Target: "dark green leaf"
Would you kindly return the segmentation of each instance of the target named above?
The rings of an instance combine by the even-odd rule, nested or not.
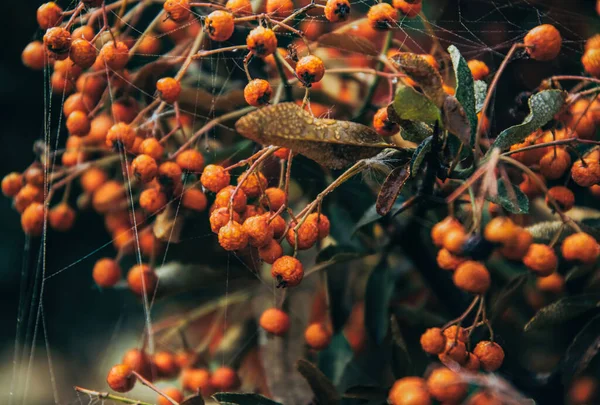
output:
[[[212,396],[218,403],[224,404],[251,405],[281,405],[281,404],[268,398],[258,394],[252,393],[217,393]]]
[[[365,256],[365,253],[357,251],[355,247],[344,245],[333,245],[328,247],[319,253],[316,260],[316,264],[306,271],[306,276],[315,272],[322,271],[337,264],[359,259]]]
[[[499,316],[500,316],[509,305],[513,298],[521,289],[527,280],[529,273],[524,273],[515,277],[514,277],[507,283],[503,287],[499,292],[495,300],[491,310],[491,316],[492,322]]]
[[[316,403],[323,405],[329,405],[338,404],[341,399],[335,387],[329,379],[317,368],[311,363],[303,359],[299,359],[296,365],[298,371],[302,374],[309,384],[315,396]]]
[[[478,80],[474,82],[475,107],[476,114],[482,110],[486,95],[487,95],[487,85],[483,80]]]
[[[600,313],[589,321],[580,331],[574,339],[566,351],[562,366],[563,374],[563,381],[567,386],[571,379],[586,370],[591,361],[595,358],[600,350]]]
[[[354,233],[359,229],[367,225],[375,222],[381,219],[383,217],[377,213],[376,205],[374,204],[367,209],[359,221],[355,224],[353,232]],[[405,200],[401,197],[403,196],[399,196],[393,205],[390,211],[394,211],[394,210],[399,208]]]
[[[327,348],[319,353],[319,369],[337,386],[341,381],[345,370],[349,363],[352,361],[354,354],[351,347],[345,337],[341,332],[334,335],[330,344]]]
[[[499,178],[498,183],[497,196],[488,196],[487,200],[500,205],[509,212],[517,214],[526,214],[529,210],[529,199],[518,187],[514,187],[511,183],[508,189],[503,180]]]
[[[494,148],[498,148],[502,150],[509,148],[513,144],[521,142],[532,132],[538,129],[553,119],[554,115],[559,112],[565,100],[566,93],[558,90],[545,90],[531,96],[528,101],[530,112],[522,123],[508,128],[501,132],[498,136],[490,149],[490,151]]]
[[[385,401],[388,394],[388,390],[378,386],[353,386],[346,390],[343,396],[344,398],[359,399],[371,401]]]
[[[398,320],[395,315],[392,315],[390,319],[390,329],[392,344],[392,367],[395,378],[401,378],[409,374],[410,368],[412,368],[412,360],[405,340],[402,334]]]
[[[563,298],[539,310],[535,316],[525,325],[524,330],[529,331],[559,324],[572,319],[590,310],[599,307],[600,295],[596,294],[581,294],[583,295],[572,296]]]
[[[370,337],[377,345],[381,344],[388,330],[389,316],[389,302],[393,294],[394,288],[394,280],[392,276],[387,258],[383,258],[373,270],[369,276],[367,283],[365,295],[365,326]]]
[[[469,123],[471,137],[470,142],[471,147],[474,143],[474,135],[476,131],[477,123],[476,107],[475,86],[474,81],[466,60],[464,59],[457,48],[453,44],[448,48],[454,69],[456,80],[455,96],[462,106],[465,116]]]
[[[437,121],[441,121],[440,109],[425,95],[416,91],[415,89],[409,86],[399,85],[394,98],[393,104],[396,114],[400,120],[412,121],[433,124]]]
[[[182,405],[203,405],[206,403],[205,402],[201,394],[197,394],[186,398],[179,404]]]
[[[428,137],[416,148],[412,156],[410,167],[410,173],[413,175],[417,173],[422,163],[426,156],[431,150],[432,144],[431,146],[432,137]]]
[[[396,168],[389,173],[381,188],[376,201],[376,210],[379,215],[383,216],[390,212],[394,205],[403,187],[410,176],[410,172],[406,166],[402,166]]]

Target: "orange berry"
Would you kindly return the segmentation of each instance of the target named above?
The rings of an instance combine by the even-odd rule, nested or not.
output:
[[[463,251],[463,247],[468,237],[465,232],[462,228],[453,228],[448,231],[444,237],[443,240],[442,246],[446,249],[451,253],[460,255]]]
[[[211,380],[209,371],[203,368],[187,368],[182,370],[181,377],[182,385],[184,389],[189,391],[196,392],[200,391],[203,396],[208,396],[214,391],[210,381]]]
[[[155,178],[158,171],[158,167],[155,159],[145,154],[141,154],[132,160],[132,169],[135,176],[139,178],[143,183],[147,183],[151,181]]]
[[[263,312],[259,320],[260,326],[266,331],[274,335],[279,336],[283,335],[289,330],[290,324],[289,316],[281,310],[276,308],[269,308]]]
[[[154,354],[152,358],[152,364],[156,370],[157,376],[163,378],[169,379],[175,377],[179,372],[179,367],[173,354],[173,353],[166,351],[159,351]]]
[[[154,291],[158,283],[158,277],[152,268],[145,264],[139,264],[134,266],[128,271],[127,280],[130,290],[136,294],[142,296],[145,290],[147,295],[151,295]]]
[[[600,49],[588,49],[583,55],[581,59],[582,64],[586,73],[590,74],[591,76],[598,77],[600,76]]]
[[[59,60],[63,60],[67,58],[68,54],[71,44],[71,36],[68,30],[61,27],[52,27],[47,30],[43,37],[43,41],[44,45],[48,51],[55,59]]]
[[[274,187],[270,187],[265,190],[265,198],[261,201],[264,207],[273,211],[278,211],[286,203],[287,197],[284,190]]]
[[[229,207],[233,193],[236,188],[233,186],[226,186],[217,193],[214,204],[217,208],[225,207]],[[235,195],[232,202],[233,208],[235,212],[242,213],[246,209],[247,201],[247,197],[245,192],[240,188]]]
[[[270,224],[274,230],[274,237],[278,239],[282,237],[287,227],[287,223],[286,222],[281,215],[278,215],[271,219],[271,220]]]
[[[134,386],[136,381],[136,377],[132,374],[133,370],[128,366],[123,364],[119,364],[111,368],[107,376],[107,382],[111,389],[117,392],[127,392],[131,390]]]
[[[260,172],[254,172],[250,174],[244,179],[247,173],[245,172],[239,176],[237,180],[239,185],[243,179],[240,189],[244,191],[244,192],[248,198],[252,198],[260,196],[264,191],[267,187],[268,182],[265,176]]]
[[[513,240],[518,233],[519,229],[513,222],[510,218],[504,217],[495,217],[487,224],[484,230],[484,235],[485,239],[492,243],[496,243],[505,244]]]
[[[134,144],[136,135],[134,130],[127,124],[123,122],[119,122],[111,127],[108,132],[106,138],[106,143],[109,147],[113,148],[123,147],[126,149],[130,149]]]
[[[478,372],[480,368],[480,362],[477,356],[476,356],[472,353],[468,353],[468,355],[467,360],[463,366],[463,368],[469,371],[474,372]]]
[[[107,288],[115,286],[121,278],[121,269],[117,261],[109,258],[104,258],[99,260],[94,264],[92,275],[95,282],[99,287]]]
[[[290,150],[291,149],[280,147],[273,155],[278,158],[283,160],[288,159],[288,158]]]
[[[489,271],[487,269],[483,264],[475,261],[466,261],[457,267],[457,268],[453,274],[453,280],[455,285],[460,289],[464,291],[476,294],[483,294],[489,289],[491,282]]]
[[[391,405],[431,405],[431,399],[425,382],[422,378],[416,377],[405,377],[396,381],[393,385],[388,394],[388,403]]]
[[[130,368],[149,380],[153,380],[153,376],[152,363],[150,358],[147,353],[143,350],[137,349],[129,349],[123,356],[121,362],[126,365],[130,367]]]
[[[41,236],[44,226],[45,215],[44,212],[44,205],[38,202],[33,202],[24,209],[21,218],[21,223],[23,231],[27,234],[33,236]]]
[[[211,227],[212,232],[219,233],[219,230],[228,223],[230,219],[229,210],[227,207],[221,207],[214,210],[211,214],[209,220]],[[239,223],[241,219],[238,213],[234,211],[233,214],[233,221]]]
[[[184,396],[183,394],[178,388],[174,387],[169,387],[162,390],[163,392],[178,403],[180,403],[184,400]],[[157,405],[172,405],[172,402],[167,399],[163,396],[162,395],[158,395],[157,401]]]
[[[34,202],[38,202],[39,203],[43,202],[44,198],[42,190],[38,187],[30,184],[25,184],[17,193],[14,198],[14,204],[15,208],[19,213],[23,213],[28,206]]]
[[[560,52],[562,43],[562,39],[560,33],[553,25],[547,24],[543,24],[531,29],[524,38],[524,43],[526,47],[527,51],[531,58],[542,61],[548,61],[556,58]]]
[[[460,376],[446,367],[441,367],[434,370],[427,379],[427,385],[430,395],[441,402],[456,403],[460,402],[467,395],[467,384],[463,382]]]
[[[282,256],[274,262],[271,268],[271,276],[276,279],[278,283],[278,287],[292,287],[298,285],[302,281],[304,274],[303,266],[299,260],[291,256]]]
[[[565,149],[560,148],[556,148],[549,151],[540,159],[540,172],[547,180],[555,180],[561,178],[564,174],[571,166],[571,158],[569,154]]]
[[[210,191],[217,193],[222,189],[229,185],[230,181],[230,175],[222,166],[216,165],[210,165],[206,166],[203,171],[200,179],[202,186]]]
[[[461,365],[466,363],[468,356],[466,347],[465,343],[451,339],[446,339],[446,345],[443,352],[438,355],[441,362],[445,365],[449,366],[452,364],[457,363]]]
[[[350,13],[350,2],[347,0],[327,0],[324,11],[325,16],[328,21],[333,22],[345,21],[348,17]]]
[[[555,294],[559,294],[563,291],[565,282],[564,277],[558,273],[555,272],[547,276],[543,277],[539,276],[536,280],[536,284],[537,288],[541,291],[547,292]]]
[[[104,182],[94,193],[92,199],[92,204],[95,210],[99,213],[104,213],[113,210],[119,206],[120,202],[124,201],[126,197],[125,190],[122,184],[116,181],[111,181]]]
[[[86,111],[92,110],[91,109],[93,102],[99,99],[106,86],[106,82],[105,78],[100,76],[89,73],[85,73],[80,75],[76,82],[76,88],[80,97],[85,95]],[[111,118],[104,115],[100,115],[96,117]],[[71,95],[69,98],[73,97],[75,95]],[[63,104],[63,108],[67,107]]]
[[[248,236],[241,225],[234,221],[229,221],[228,223],[219,229],[218,235],[218,239],[219,243],[224,250],[231,251],[238,250],[242,249],[246,247],[248,243]]]
[[[24,65],[31,69],[36,70],[42,70],[46,64],[45,49],[43,43],[40,41],[31,41],[23,50],[21,56],[22,61]]]
[[[305,340],[308,346],[312,349],[318,351],[322,350],[328,347],[331,341],[332,337],[332,333],[326,325],[322,323],[311,323],[307,328],[304,334]]]
[[[485,391],[479,391],[472,395],[468,399],[467,405],[502,405],[505,403],[491,392]]]
[[[223,366],[216,369],[213,373],[211,377],[211,384],[217,391],[222,392],[226,392],[231,391],[237,389],[240,385],[240,381],[238,376],[235,370],[230,367]]]
[[[259,256],[265,263],[272,264],[283,255],[283,250],[281,246],[275,239],[271,239],[268,243],[258,249]]]
[[[139,147],[139,151],[141,154],[145,154],[151,157],[156,160],[159,160],[163,156],[164,150],[163,146],[154,138],[148,138],[143,140]]]
[[[501,346],[494,342],[488,341],[480,341],[473,350],[473,354],[479,359],[481,367],[486,371],[491,372],[496,371],[502,365],[504,358],[504,352]]]
[[[296,231],[295,228],[296,224],[292,223],[287,233],[286,238],[290,246],[297,248],[299,250],[305,250],[310,248],[317,242],[319,235],[319,230],[314,222],[305,221]]]
[[[202,154],[196,150],[192,149],[189,149],[182,152],[177,156],[176,161],[180,168],[186,171],[191,172],[200,173],[204,167],[204,159]]]
[[[119,70],[123,69],[127,65],[129,58],[129,50],[126,44],[121,41],[117,41],[116,44],[112,41],[110,41],[103,45],[99,53],[99,57],[105,66],[112,70]]]
[[[585,264],[594,264],[600,254],[600,247],[594,238],[588,234],[583,232],[579,232],[568,236],[564,240],[561,247],[562,254],[565,260],[572,261],[578,261]]]
[[[417,16],[421,12],[422,6],[422,1],[402,0],[393,0],[392,4],[394,8],[400,11],[403,15],[408,18],[413,18]]]
[[[79,39],[73,39],[70,49],[69,55],[71,60],[82,69],[86,69],[92,66],[96,60],[97,54],[96,48],[87,40],[77,38]]]
[[[174,190],[181,185],[182,168],[177,163],[173,162],[165,162],[159,165],[157,178],[160,185],[170,191]]]
[[[313,55],[309,55],[302,58],[297,62],[295,70],[297,76],[306,87],[310,87],[312,83],[319,82],[323,77],[325,73],[325,67],[322,60],[318,57]]]
[[[268,81],[261,79],[254,79],[247,84],[244,89],[244,99],[249,105],[258,107],[263,105],[268,104],[272,94],[272,89]]]
[[[228,0],[225,5],[226,9],[230,11],[237,14],[252,14],[252,6],[250,0]]]
[[[367,14],[367,17],[371,27],[377,30],[387,30],[397,25],[396,18],[397,20],[397,12],[390,4],[386,3],[379,3],[370,7],[370,8]]]
[[[38,187],[44,187],[44,171],[40,166],[36,165],[32,165],[28,169],[27,168],[23,174],[26,183]]]
[[[94,28],[88,25],[83,25],[74,29],[71,34],[73,39],[84,39],[88,41],[90,41],[94,38],[95,34]]]
[[[91,128],[90,121],[87,116],[87,113],[80,111],[73,111],[67,118],[66,122],[66,126],[68,130],[70,135],[77,136],[82,136],[87,135]]]
[[[167,197],[165,193],[155,188],[149,188],[141,192],[139,198],[139,206],[143,209],[148,213],[154,213],[159,211],[164,208],[167,204]]]
[[[570,210],[574,206],[575,202],[575,197],[572,191],[566,187],[562,186],[555,186],[549,189],[545,199],[546,203],[550,208],[554,208],[552,201],[556,203],[561,211],[565,212]]]
[[[130,97],[126,97],[112,103],[111,108],[111,112],[114,119],[117,122],[131,123],[135,118],[139,112],[139,106],[136,100]]]
[[[1,185],[2,191],[3,194],[8,197],[12,197],[16,196],[23,186],[23,177],[20,173],[12,172],[3,177]]]
[[[519,186],[520,190],[530,198],[533,198],[543,193],[543,191],[536,181],[532,179],[529,175],[523,175],[523,182]],[[536,178],[542,183],[544,183],[543,179],[539,175],[535,174]]]
[[[558,264],[558,260],[553,248],[547,245],[534,243],[530,245],[530,246],[526,254],[523,258],[523,262],[528,268],[539,276],[548,276],[556,270]]]
[[[484,62],[479,60],[474,59],[467,62],[467,63],[472,75],[474,80],[481,80],[485,78],[485,77],[489,75],[490,71],[488,67]]]
[[[171,77],[165,77],[158,80],[156,84],[156,88],[160,96],[165,102],[169,103],[173,103],[177,101],[181,92],[181,85],[179,81]]]
[[[457,340],[467,344],[469,338],[467,330],[463,328],[456,325],[453,325],[443,330],[444,336],[449,340],[453,341]]]
[[[574,379],[569,389],[568,395],[569,401],[570,399],[569,405],[582,405],[594,403],[597,398],[597,377],[591,376],[581,376]],[[598,8],[600,8],[599,4]]]
[[[440,354],[445,350],[446,346],[446,338],[443,334],[440,328],[429,328],[421,335],[420,339],[420,343],[422,348],[426,353],[433,354]]]
[[[206,17],[204,23],[204,29],[212,40],[220,42],[228,40],[232,35],[234,31],[234,18],[232,14],[226,11],[220,10],[215,10]]]
[[[54,2],[48,2],[41,5],[37,10],[36,15],[38,24],[42,30],[46,30],[54,26],[62,20],[63,9]]]
[[[504,257],[510,260],[521,260],[526,254],[529,248],[533,241],[533,238],[530,232],[522,228],[518,228],[518,231],[513,239],[507,241],[501,249],[500,252]]]
[[[148,231],[142,232],[139,235],[138,241],[140,250],[142,254],[148,257],[156,256],[164,252],[164,246],[163,242],[157,239],[150,228]]]
[[[268,244],[273,238],[273,230],[268,221],[270,216],[266,214],[249,217],[245,220],[242,226],[243,231],[248,237],[248,242],[251,246],[259,248]]]
[[[170,19],[176,22],[182,22],[188,20],[191,13],[191,8],[188,0],[168,0],[163,4],[163,8],[167,15]]]
[[[443,246],[443,241],[446,234],[452,229],[459,229],[464,230],[462,224],[456,219],[452,217],[448,216],[441,221],[434,225],[431,231],[431,237],[434,244],[439,247]]]
[[[277,39],[274,32],[270,29],[259,26],[251,30],[246,39],[246,43],[250,52],[260,57],[264,57],[273,53],[277,48]]]
[[[182,203],[183,207],[199,212],[204,211],[208,205],[208,201],[206,197],[202,191],[196,188],[188,188],[183,194],[182,199]]]
[[[316,213],[312,213],[307,216],[306,222],[314,223],[318,230],[318,238],[319,240],[323,239],[329,235],[330,229],[330,222],[328,218],[323,214]]]
[[[438,265],[441,269],[446,270],[453,271],[462,263],[467,259],[451,254],[447,249],[441,248],[438,252],[436,259]]]
[[[77,111],[89,112],[94,106],[94,102],[88,95],[81,93],[74,93],[65,99],[63,106],[63,113],[67,118],[72,112]],[[106,129],[104,135],[106,135],[106,133],[112,124],[112,119],[110,123]],[[96,119],[93,119],[90,124],[93,124]],[[106,116],[98,116],[101,117],[108,117]]]
[[[61,203],[49,210],[48,217],[49,223],[52,229],[63,232],[71,229],[74,223],[76,214],[74,209],[70,207],[67,203]]]
[[[583,187],[589,187],[595,184],[600,183],[600,163],[597,159],[587,158],[582,159],[584,160],[579,160],[573,163],[571,170],[571,176],[574,181],[579,185]]]
[[[289,16],[294,10],[294,5],[292,0],[266,0],[266,9],[267,13],[272,15],[274,17],[280,17],[284,18]]]
[[[387,106],[379,109],[376,113],[373,118],[373,126],[377,133],[381,136],[391,136],[396,134],[399,130],[399,125],[389,120],[388,117]]]

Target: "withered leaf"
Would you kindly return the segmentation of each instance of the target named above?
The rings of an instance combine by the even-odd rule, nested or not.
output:
[[[256,142],[267,145],[273,145],[288,148],[309,158],[326,167],[334,169],[342,169],[362,159],[373,157],[386,148],[394,148],[394,146],[385,142],[374,130],[364,125],[348,121],[316,118],[294,103],[283,103],[275,105],[268,106],[249,113],[238,120],[235,125],[237,132],[243,136]]]
[[[405,52],[397,54],[390,59],[405,73],[419,85],[425,95],[429,97],[438,108],[442,108],[444,101],[447,96],[443,89],[442,85],[443,81],[438,71],[433,68],[422,56],[412,53]]]
[[[174,204],[168,204],[164,211],[157,215],[153,228],[153,232],[156,238],[162,241],[167,241],[171,243],[178,243],[180,240],[180,236],[184,221],[182,218],[177,219],[177,206]]]
[[[390,172],[383,184],[377,197],[376,208],[377,213],[382,216],[390,212],[394,204],[404,185],[410,176],[410,171],[407,166],[402,166],[396,168]]]
[[[365,55],[375,56],[380,52],[374,47],[372,42],[363,37],[346,33],[336,32],[332,32],[320,36],[316,41],[316,42],[322,46],[331,47],[343,51],[358,53]]]
[[[449,95],[445,100],[442,109],[444,127],[451,133],[455,135],[466,145],[470,145],[470,140],[472,131],[470,122],[463,108],[457,98]]]

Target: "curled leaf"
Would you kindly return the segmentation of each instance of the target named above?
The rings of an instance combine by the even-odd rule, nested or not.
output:
[[[415,150],[412,156],[410,166],[410,174],[418,173],[418,171],[425,158],[432,148],[432,135],[423,141]]]
[[[451,133],[455,135],[464,143],[468,145],[470,142],[472,131],[468,117],[460,102],[454,96],[448,96],[445,100],[442,107],[444,127]]]
[[[379,215],[383,216],[390,212],[397,198],[409,177],[410,177],[410,172],[407,167],[403,166],[396,168],[390,172],[383,184],[378,195],[376,203],[376,210]]]
[[[417,83],[427,97],[440,109],[447,95],[444,91],[442,85],[442,79],[438,71],[431,66],[422,56],[412,53],[405,52],[395,55],[392,59],[401,70]]]

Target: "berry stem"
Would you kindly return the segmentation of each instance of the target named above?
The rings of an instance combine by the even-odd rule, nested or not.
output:
[[[476,305],[482,297],[481,295],[477,295],[472,301],[463,314],[456,318],[446,323],[441,329],[444,330],[448,328],[453,325],[460,325],[460,324],[468,315],[475,307]]]
[[[74,387],[75,391],[76,391],[96,398],[102,400],[108,399],[114,401],[126,404],[137,405],[154,405],[149,403],[137,400],[116,395],[105,392],[101,392],[88,389],[76,386]]]
[[[142,376],[137,371],[133,370],[132,374],[136,376],[140,383],[146,386],[158,394],[166,399],[174,405],[179,405],[179,403],[172,398],[153,384]]]

